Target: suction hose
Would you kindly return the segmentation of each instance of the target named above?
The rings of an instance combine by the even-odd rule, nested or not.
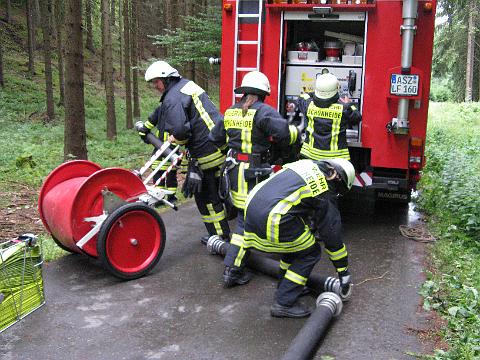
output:
[[[246,262],[247,266],[252,269],[275,278],[278,278],[279,268],[279,261],[263,256],[259,253],[251,252]],[[311,274],[307,282],[307,287],[308,287],[318,293],[322,293],[326,291],[336,293],[338,296],[341,292],[339,280],[333,277],[326,277],[315,274]],[[209,253],[225,256],[229,245],[217,235],[212,235],[206,243]]]
[[[290,345],[282,360],[308,360],[314,358],[319,342],[324,336],[333,318],[338,316],[341,312],[343,306],[341,298],[336,294],[332,292],[324,292],[317,298],[315,311],[312,313]]]

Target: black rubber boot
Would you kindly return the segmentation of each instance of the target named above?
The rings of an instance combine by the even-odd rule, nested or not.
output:
[[[236,267],[230,267],[226,266],[223,275],[223,283],[225,288],[229,288],[238,285],[242,285],[246,284],[250,281],[252,277],[251,273],[247,272],[240,268]]]
[[[204,235],[206,236],[202,236],[200,239],[201,243],[205,245],[206,245],[210,237],[210,235]]]
[[[271,316],[274,317],[300,318],[307,317],[311,314],[311,311],[307,308],[301,305],[285,306],[275,303],[270,307]]]

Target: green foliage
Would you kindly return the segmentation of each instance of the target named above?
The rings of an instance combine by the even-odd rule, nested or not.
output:
[[[448,97],[444,100],[445,96],[439,98],[431,97],[434,101],[463,101],[465,97],[467,46],[468,20],[469,1],[465,0],[442,0],[438,2],[440,11],[438,15],[447,17],[447,21],[442,24],[437,26],[435,30],[434,47],[432,70],[433,78],[442,79],[443,85],[447,88]],[[478,68],[478,60],[474,74],[474,98],[478,99],[478,85],[480,78]],[[478,45],[475,51],[478,52]],[[433,91],[438,90],[433,87]]]
[[[166,34],[153,36],[155,45],[166,47],[169,51],[170,56],[166,60],[176,65],[181,65],[189,62],[193,62],[207,64],[208,57],[220,55],[221,33],[221,11],[212,11],[207,13],[200,13],[194,16],[182,16],[184,24],[183,28],[179,28],[172,30],[165,29]]]
[[[454,96],[453,83],[450,78],[432,78],[431,82],[430,93],[430,100],[437,102],[441,102],[454,101],[456,100]]]
[[[420,192],[418,204],[421,209],[431,216],[433,226],[441,239],[432,249],[432,267],[434,271],[428,275],[428,280],[420,290],[424,298],[424,308],[428,310],[437,310],[448,322],[448,327],[442,334],[451,347],[448,351],[437,351],[432,359],[477,359],[480,355],[480,308],[478,304],[478,290],[480,286],[480,200],[478,194],[478,176],[480,169],[480,104],[476,103],[467,104],[431,103],[426,149],[427,163],[419,186]]]

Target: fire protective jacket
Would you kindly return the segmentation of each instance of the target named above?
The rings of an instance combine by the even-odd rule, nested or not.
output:
[[[208,140],[208,135],[217,122],[222,121],[222,116],[203,89],[193,82],[186,79],[181,78],[171,80],[162,96],[162,103],[159,115],[161,119],[164,119],[164,128],[161,128],[161,123],[159,129],[161,133],[165,131],[174,136],[179,144],[183,144],[189,151],[191,158],[197,159],[202,170],[210,169],[221,165],[224,161],[225,156]]]
[[[346,248],[341,239],[341,219],[339,211],[334,202],[333,194],[329,190],[328,182],[317,164],[310,160],[300,160],[293,163],[287,164],[278,173],[259,184],[253,189],[247,199],[245,215],[245,230],[242,244],[235,245],[271,253],[291,253],[304,250],[314,245],[317,239],[324,242],[327,253],[338,272],[346,270],[348,263],[348,256]]]
[[[211,132],[209,138],[217,147],[222,148],[226,146],[233,151],[232,155],[239,163],[230,171],[229,176],[231,185],[230,194],[233,205],[238,209],[244,209],[248,193],[256,183],[258,179],[245,179],[245,170],[252,167],[252,155],[257,155],[261,163],[257,166],[269,167],[267,153],[271,145],[270,140],[292,144],[298,139],[298,132],[296,127],[288,125],[287,121],[275,110],[261,101],[258,101],[251,106],[244,117],[241,108],[243,100],[226,111],[223,121],[218,122]]]
[[[303,156],[310,159],[319,160],[329,158],[344,158],[350,161],[350,157],[347,142],[346,131],[348,127],[359,123],[361,119],[361,115],[353,103],[341,103],[338,99],[338,94],[329,100],[322,100],[315,97],[311,97],[306,94],[299,98],[298,111],[304,115],[306,123],[306,136],[300,152]]]
[[[212,129],[210,136],[210,140],[216,145],[221,148],[225,146],[240,153],[253,154],[265,154],[269,149],[271,145],[269,137],[276,141],[288,139],[290,144],[296,143],[298,134],[297,129],[293,126],[289,126],[287,122],[276,110],[260,101],[256,101],[250,108],[244,117],[242,113],[242,102],[236,103],[230,108],[226,110],[224,120]]]

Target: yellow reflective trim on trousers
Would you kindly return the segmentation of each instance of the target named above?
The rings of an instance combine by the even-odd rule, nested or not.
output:
[[[233,233],[231,238],[230,243],[237,246],[242,247],[244,246],[244,237],[238,234],[234,233]]]
[[[231,190],[230,192],[230,196],[232,200],[233,205],[237,208],[240,209],[245,209],[245,205],[247,198],[247,197],[237,192]]]
[[[285,275],[284,277],[289,280],[297,284],[302,285],[306,285],[308,279],[290,270],[287,270]]]
[[[291,125],[289,125],[290,139],[290,145],[295,143],[297,140],[298,134],[298,130],[295,126]]]
[[[267,227],[266,231],[267,239],[275,243],[279,242],[279,228],[282,216],[286,214],[293,206],[297,205],[300,201],[311,193],[310,189],[304,186],[291,193],[289,196],[282,200],[280,200],[270,212],[268,216],[267,223]]]
[[[338,272],[342,272],[347,270],[349,268],[347,267],[344,267],[340,268],[336,268],[337,273]]]
[[[243,239],[245,248],[250,248],[252,247],[258,250],[268,253],[291,253],[301,251],[307,249],[315,244],[315,239],[309,228],[310,227],[305,226],[305,230],[303,234],[293,242],[277,243],[272,243],[265,239],[260,238],[254,233],[249,232],[245,231]]]
[[[335,260],[339,260],[347,256],[348,254],[345,244],[344,246],[340,249],[336,251],[332,252],[327,249],[325,249],[325,250],[329,256],[330,260],[335,261]]]
[[[289,268],[291,264],[289,263],[287,263],[282,260],[281,259],[279,263],[280,269],[284,270],[288,270],[288,268]]]
[[[223,231],[221,226],[220,221],[224,219],[225,217],[223,210],[219,213],[216,213],[214,209],[212,204],[207,204],[207,208],[210,214],[208,221],[214,225],[217,235],[223,235]]]
[[[242,209],[245,209],[245,204],[247,199],[248,193],[248,185],[245,180],[244,175],[244,169],[249,168],[249,163],[239,162],[238,166],[237,185],[237,191],[230,190],[231,197],[235,207]]]
[[[234,262],[234,266],[240,267],[242,266],[242,262],[244,257],[246,253],[246,251],[244,247],[242,247],[244,246],[240,247],[239,251],[236,257]]]

